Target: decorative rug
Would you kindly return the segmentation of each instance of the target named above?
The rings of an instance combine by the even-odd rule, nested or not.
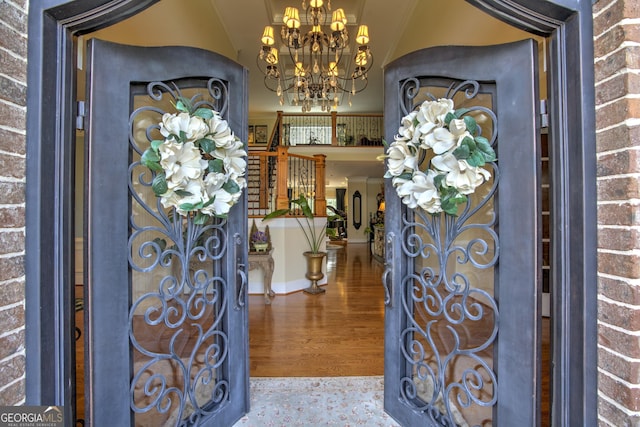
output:
[[[269,426],[375,426],[393,427],[399,425],[383,411],[383,376],[368,376],[366,377],[310,377],[250,378],[250,413],[239,420],[234,426],[250,426],[254,427]]]

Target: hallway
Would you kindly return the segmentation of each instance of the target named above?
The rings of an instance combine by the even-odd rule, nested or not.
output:
[[[384,292],[381,280],[384,265],[372,258],[366,243],[356,243],[328,251],[327,266],[328,283],[325,287],[326,293],[315,295],[299,292],[273,297],[271,306],[265,305],[263,295],[251,295],[249,299],[250,376],[255,377],[272,377],[295,376],[305,377],[326,376],[361,376],[384,375]]]

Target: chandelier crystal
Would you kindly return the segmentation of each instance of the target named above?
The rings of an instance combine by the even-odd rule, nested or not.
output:
[[[373,56],[368,46],[369,38],[367,25],[360,25],[355,40],[357,48],[349,48],[348,20],[342,8],[331,11],[331,1],[315,0],[302,0],[303,19],[301,21],[298,7],[286,7],[283,17],[283,23],[280,33],[282,46],[277,49],[273,26],[266,26],[261,37],[262,44],[257,59],[258,68],[264,75],[264,85],[279,97],[280,105],[284,105],[285,96],[291,97],[293,105],[301,105],[303,112],[309,112],[313,106],[321,106],[322,111],[330,111],[331,107],[336,108],[343,94],[348,94],[350,107],[352,96],[365,89],[368,83],[368,74],[373,62]]]

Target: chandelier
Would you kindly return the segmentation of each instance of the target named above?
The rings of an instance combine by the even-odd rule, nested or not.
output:
[[[284,95],[290,96],[293,105],[301,105],[303,112],[309,112],[312,107],[320,105],[323,111],[330,111],[331,107],[337,108],[342,96],[348,94],[350,107],[352,96],[366,88],[368,81],[367,74],[373,63],[373,57],[368,46],[369,38],[367,25],[360,25],[355,39],[357,46],[354,54],[350,56],[349,37],[347,29],[347,19],[343,9],[339,8],[331,12],[331,1],[309,0],[308,7],[303,0],[302,5],[304,20],[301,21],[298,9],[294,7],[286,7],[283,17],[283,24],[280,34],[282,45],[279,50],[275,45],[274,28],[266,25],[261,39],[262,45],[257,58],[258,67],[264,75],[264,85],[279,97],[280,105],[284,105]],[[351,66],[351,58],[353,62],[353,72],[346,73]],[[331,22],[326,21],[331,15]],[[280,53],[287,59],[281,58]]]

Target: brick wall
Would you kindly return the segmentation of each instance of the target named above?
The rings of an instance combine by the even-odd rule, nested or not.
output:
[[[25,164],[26,94],[27,18],[28,0],[0,0],[0,405],[12,405],[24,403],[25,388],[24,297],[25,278],[24,267],[25,227]]]
[[[640,198],[639,194],[640,148],[640,0],[599,0],[593,6],[594,18],[596,101],[598,200],[598,338],[599,426],[640,426]]]

